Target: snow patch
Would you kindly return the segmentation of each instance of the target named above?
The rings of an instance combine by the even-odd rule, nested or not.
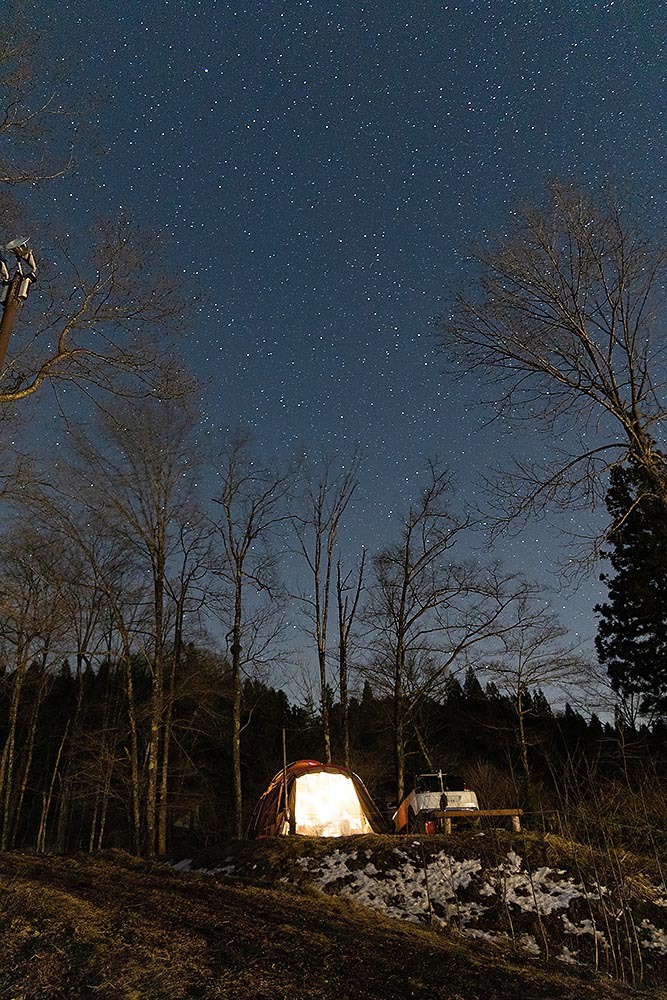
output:
[[[639,926],[646,936],[645,936],[641,942],[642,947],[647,950],[653,951],[661,955],[667,955],[667,934],[664,929],[659,928],[647,919],[644,919]]]
[[[589,887],[570,878],[565,871],[544,866],[531,871],[513,849],[497,864],[485,867],[480,859],[456,859],[444,850],[425,857],[420,841],[416,841],[412,852],[396,847],[385,861],[365,850],[344,851],[340,847],[317,857],[300,856],[294,865],[308,875],[314,886],[395,918],[439,927],[452,926],[469,938],[513,943],[529,955],[537,957],[543,953],[533,932],[544,916],[555,915],[569,944],[562,944],[558,960],[567,964],[582,964],[589,960],[593,947],[607,950],[611,946],[599,927],[613,917],[608,910],[615,897],[614,891],[598,884]],[[644,918],[638,926],[641,948],[655,956],[667,956],[667,930]],[[230,856],[215,868],[198,870],[203,874],[240,877],[249,868]],[[656,906],[667,907],[664,884],[652,888],[650,899]],[[172,865],[177,872],[193,871],[193,859],[186,858]],[[288,870],[277,880],[283,883],[292,881]],[[622,917],[624,901],[614,919]],[[582,916],[582,899],[588,916]]]
[[[565,932],[568,934],[576,936],[586,935],[590,935],[602,944],[606,948],[610,947],[603,932],[599,931],[595,926],[592,920],[588,918],[582,919],[578,925],[573,923],[566,914],[562,914],[561,918]]]

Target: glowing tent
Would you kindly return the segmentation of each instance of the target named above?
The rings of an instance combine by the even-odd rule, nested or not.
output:
[[[301,760],[291,764],[276,774],[257,804],[248,828],[248,837],[255,838],[296,834],[308,836],[333,837],[365,833],[383,833],[388,831],[388,827],[359,777],[346,769],[309,760]]]

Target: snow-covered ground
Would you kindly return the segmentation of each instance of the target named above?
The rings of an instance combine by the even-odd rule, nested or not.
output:
[[[567,871],[546,867],[532,868],[513,849],[491,865],[479,859],[458,860],[443,850],[427,855],[418,840],[378,856],[360,846],[348,851],[334,845],[327,854],[303,852],[293,863],[297,868],[283,873],[278,881],[306,881],[326,892],[342,896],[390,916],[419,923],[453,927],[467,937],[512,942],[531,956],[554,955],[564,962],[590,964],[615,971],[634,955],[651,965],[667,954],[667,889],[663,886],[645,884],[643,898],[630,900],[622,882],[612,887],[575,880]],[[223,877],[247,874],[249,869],[231,856],[214,868],[196,870]],[[174,865],[179,870],[191,870],[193,862],[186,860]]]

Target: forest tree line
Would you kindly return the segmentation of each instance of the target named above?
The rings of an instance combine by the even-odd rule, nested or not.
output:
[[[40,846],[54,836],[50,824],[66,825],[72,755],[94,675],[113,664],[115,721],[109,780],[120,756],[128,772],[129,845],[139,852],[166,854],[173,831],[178,691],[201,682],[196,670],[189,679],[187,649],[216,650],[226,665],[217,678],[227,693],[228,706],[210,710],[226,720],[225,739],[230,765],[220,780],[231,788],[231,832],[241,837],[247,817],[247,729],[253,710],[245,698],[248,682],[289,686],[297,703],[310,696],[318,714],[320,739],[310,742],[308,756],[334,761],[333,702],[337,704],[336,762],[356,767],[349,705],[365,683],[392,709],[384,772],[391,769],[395,802],[404,795],[414,739],[425,762],[433,757],[419,721],[427,702],[438,699],[471,664],[488,674],[515,706],[518,748],[524,784],[530,779],[528,721],[531,692],[544,686],[575,691],[595,678],[533,585],[495,562],[469,558],[471,517],[457,513],[450,474],[435,464],[427,465],[415,500],[395,522],[392,538],[368,557],[364,548],[356,560],[345,559],[345,517],[358,485],[359,463],[354,457],[337,470],[331,461],[290,463],[281,468],[260,463],[246,434],[234,434],[215,460],[197,439],[197,412],[183,396],[127,401],[93,416],[86,431],[71,431],[55,462],[21,463],[5,494],[6,529],[0,539],[0,637],[7,716],[0,767],[0,800],[4,805],[5,843],[12,839],[33,774],[31,753],[45,719],[38,705],[66,662],[77,692],[73,709],[61,718],[61,741],[46,796]],[[296,673],[299,656],[307,665]]]
[[[483,687],[471,669],[459,680],[451,677],[440,699],[425,699],[419,714],[419,733],[412,733],[407,749],[409,775],[444,764],[476,788],[483,808],[523,807],[527,826],[576,837],[585,842],[600,835],[650,850],[663,819],[666,770],[664,723],[635,729],[585,716],[568,705],[555,711],[539,689],[525,699],[530,782],[526,784],[514,704],[492,681]],[[23,682],[23,707],[18,718],[11,790],[3,798],[3,847],[53,851],[138,850],[133,811],[133,776],[128,744],[127,668],[124,663],[110,660],[76,674],[67,660],[57,671],[45,673],[39,663],[32,663]],[[169,797],[158,805],[165,810],[169,854],[176,856],[203,849],[233,835],[232,750],[230,740],[233,697],[231,665],[221,654],[188,644],[175,679]],[[242,766],[245,818],[280,765],[284,732],[290,759],[313,757],[313,749],[323,745],[321,717],[314,703],[297,706],[280,690],[249,679],[243,686],[244,717]],[[368,681],[347,707],[353,763],[388,819],[395,805],[392,753],[392,699],[375,696]],[[132,665],[140,744],[149,738],[151,675],[147,664],[138,659]],[[340,703],[330,699],[333,757],[341,760],[343,741]],[[0,710],[4,732],[9,721],[11,693],[5,684]]]

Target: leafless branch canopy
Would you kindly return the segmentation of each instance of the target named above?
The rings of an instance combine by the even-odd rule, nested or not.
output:
[[[656,442],[667,413],[664,396],[667,384],[666,345],[661,326],[667,262],[667,247],[648,239],[613,197],[593,199],[581,190],[554,182],[549,187],[549,202],[545,210],[522,204],[508,233],[476,256],[482,270],[474,292],[458,296],[449,315],[437,321],[440,345],[457,373],[476,373],[492,391],[498,412],[540,426],[544,432],[546,462],[540,469],[524,459],[509,477],[518,499],[510,505],[510,516],[524,516],[553,500],[567,504],[602,496],[610,467],[634,458],[646,471],[658,494],[667,498],[665,459]]]
[[[58,177],[70,170],[73,164],[72,142],[73,116],[62,106],[49,82],[37,76],[37,67],[43,65],[39,57],[40,40],[37,33],[27,25],[24,12],[18,10],[14,15],[4,16],[0,36],[0,183],[8,185],[35,184]]]
[[[171,364],[166,336],[180,323],[186,303],[181,291],[183,281],[164,278],[164,249],[158,236],[118,222],[96,222],[83,250],[61,236],[53,246],[46,236],[47,223],[35,225],[41,239],[35,245],[40,277],[26,304],[22,304],[0,376],[0,403],[11,403],[31,395],[45,384],[76,383],[87,393],[96,388],[142,396]],[[97,117],[91,97],[83,95],[77,109],[66,108],[61,102],[53,68],[57,60],[41,58],[39,34],[26,23],[26,12],[17,5],[15,11],[4,11],[0,31],[0,245],[17,236],[16,221],[24,216],[25,193],[34,191],[35,186],[72,171],[74,143],[84,147],[87,161],[94,152],[95,139],[82,134]],[[34,232],[35,220],[27,232]]]
[[[11,342],[6,369],[0,376],[0,402],[17,401],[35,393],[45,382],[60,383],[72,382],[122,393],[144,393],[150,390],[174,361],[169,356],[169,334],[179,330],[186,303],[178,282],[162,276],[159,256],[162,246],[159,235],[143,233],[133,227],[109,223],[99,223],[97,245],[86,267],[77,261],[67,245],[61,247],[62,271],[46,290],[40,287],[40,300],[33,309],[29,303]]]

